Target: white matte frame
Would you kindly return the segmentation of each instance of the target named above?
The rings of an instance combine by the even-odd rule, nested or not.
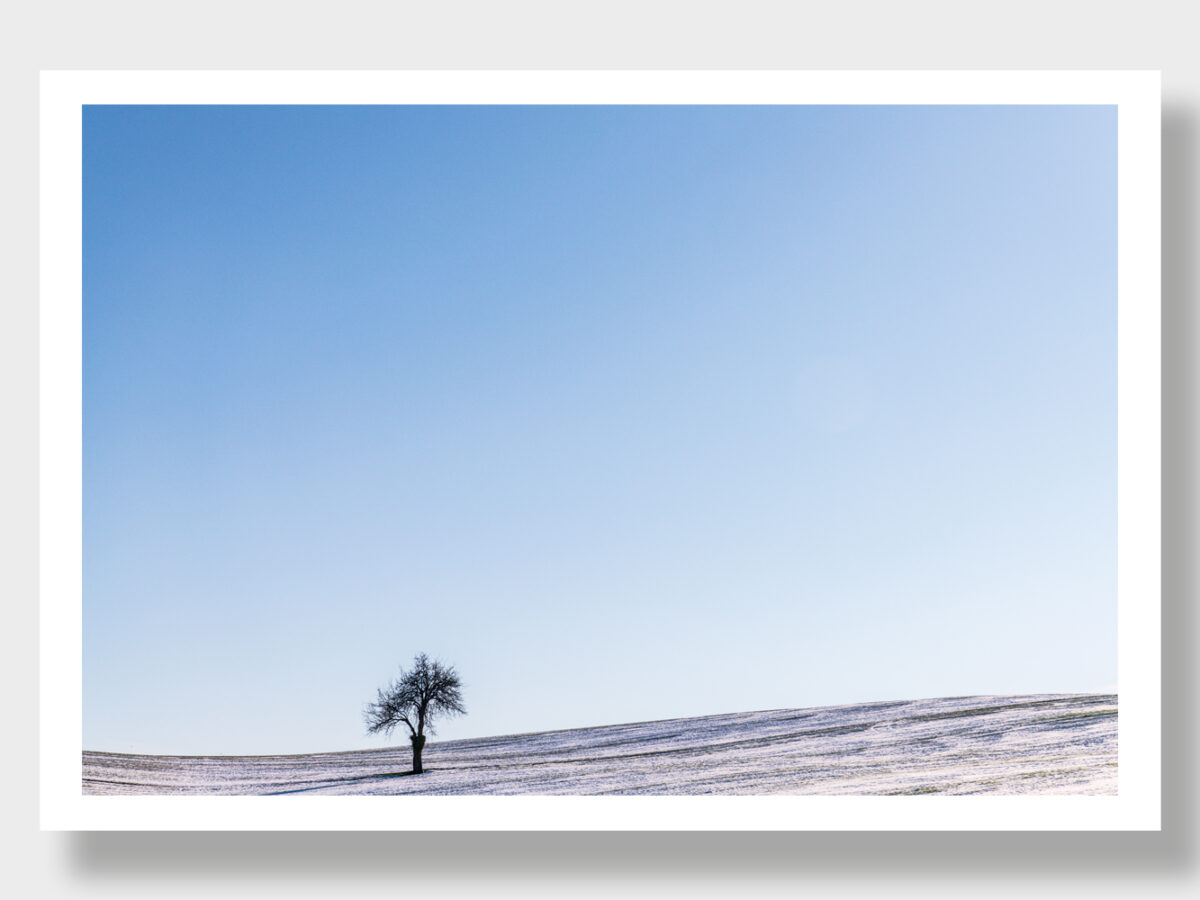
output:
[[[615,71],[199,72],[70,71],[40,74],[40,810],[42,830],[404,830],[1157,830],[1161,828],[1160,505],[1160,77],[1158,72]],[[880,796],[554,797],[318,796],[306,798],[82,795],[82,106],[88,104],[1104,104],[1118,107],[1118,660],[1120,706],[1117,796]]]

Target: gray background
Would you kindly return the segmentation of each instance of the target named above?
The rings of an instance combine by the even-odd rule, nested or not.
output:
[[[202,5],[114,0],[93,4],[53,2],[8,7],[2,30],[4,137],[0,175],[6,292],[0,304],[0,413],[5,426],[0,473],[0,567],[8,600],[0,647],[4,706],[3,883],[17,897],[321,897],[387,890],[432,896],[787,895],[1041,896],[1190,896],[1200,885],[1197,868],[1195,539],[1197,126],[1200,104],[1197,3],[1183,2],[884,0],[713,3],[677,2],[342,3],[308,7],[296,3],[213,0]],[[44,68],[287,69],[494,68],[1162,69],[1164,92],[1163,496],[1164,830],[1161,834],[869,834],[563,834],[219,833],[42,834],[37,831],[37,355],[37,71]]]

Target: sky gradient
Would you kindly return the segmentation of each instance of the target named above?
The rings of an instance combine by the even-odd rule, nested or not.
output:
[[[364,734],[362,704],[420,650],[459,667],[469,714],[438,729],[443,739],[748,710],[954,695],[1109,690],[1116,682],[1116,111],[1110,107],[199,107],[86,107],[84,115],[84,739],[87,749],[182,754],[306,752],[386,745]]]

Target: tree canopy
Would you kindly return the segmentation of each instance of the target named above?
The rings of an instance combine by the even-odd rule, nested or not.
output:
[[[368,734],[389,733],[401,723],[407,727],[412,738],[423,737],[426,732],[435,733],[435,720],[444,716],[466,714],[461,692],[461,680],[455,669],[421,653],[414,658],[412,668],[406,671],[402,667],[399,677],[379,690],[375,701],[367,705],[364,713]]]

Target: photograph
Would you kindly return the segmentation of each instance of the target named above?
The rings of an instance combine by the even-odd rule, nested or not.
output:
[[[84,793],[759,794],[1116,793],[1116,109],[1109,107],[439,107],[89,106],[83,112]]]

